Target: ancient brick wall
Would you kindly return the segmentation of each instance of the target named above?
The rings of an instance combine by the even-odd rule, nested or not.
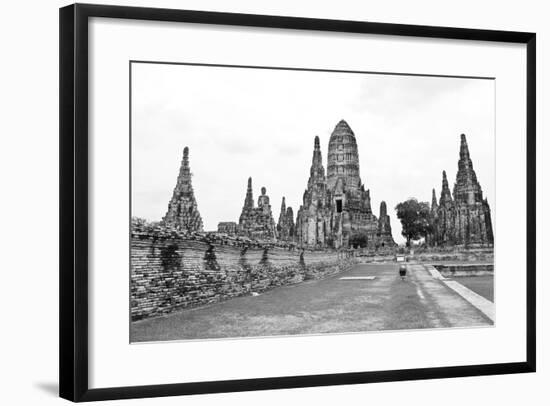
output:
[[[352,264],[356,260],[350,254],[327,251],[303,251],[290,244],[276,244],[257,242],[246,239],[200,233],[182,233],[159,225],[153,226],[144,224],[134,223],[132,228],[131,251],[131,282],[130,291],[131,319],[135,320],[162,315],[180,309],[217,302],[239,296],[267,290],[278,286],[296,283],[309,279],[318,279],[340,272]]]

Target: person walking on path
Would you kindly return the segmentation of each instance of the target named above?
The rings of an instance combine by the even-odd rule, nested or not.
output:
[[[407,271],[407,268],[405,264],[401,264],[399,268],[399,274],[402,280],[405,280]]]

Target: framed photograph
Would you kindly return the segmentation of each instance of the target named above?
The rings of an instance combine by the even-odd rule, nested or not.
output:
[[[60,396],[73,401],[84,401],[515,373],[535,371],[535,33],[530,33],[257,15],[79,4],[60,9]]]

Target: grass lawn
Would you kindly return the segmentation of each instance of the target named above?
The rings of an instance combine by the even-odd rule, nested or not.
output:
[[[494,276],[490,275],[486,275],[484,276],[473,276],[453,277],[452,279],[456,281],[465,286],[476,293],[493,302],[494,302]]]
[[[309,281],[289,286],[279,287],[257,296],[243,296],[207,306],[175,312],[165,316],[131,323],[131,342],[160,341],[183,339],[196,339],[330,333],[342,333],[370,331],[484,325],[486,320],[463,299],[437,281],[421,266],[415,266],[404,281],[398,276],[398,264],[366,264],[355,266],[346,272],[321,280]],[[345,277],[376,276],[372,279],[341,280]]]

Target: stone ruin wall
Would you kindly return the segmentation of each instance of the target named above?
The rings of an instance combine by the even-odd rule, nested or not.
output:
[[[346,252],[324,251],[303,251],[290,244],[279,244],[256,242],[248,240],[201,233],[185,234],[161,225],[154,226],[135,223],[132,228],[131,249],[131,317],[132,321],[163,315],[181,309],[218,302],[235,297],[268,290],[274,287],[296,283],[309,279],[319,279],[343,271],[357,260]]]
[[[369,250],[356,250],[355,257],[359,263],[379,263],[388,262],[395,263],[396,255],[402,255],[406,257],[409,262],[436,263],[490,263],[494,262],[494,252],[492,248],[468,248],[453,246],[447,247],[435,247],[415,248],[412,255],[410,251],[403,248],[399,249],[388,248],[374,252]]]

